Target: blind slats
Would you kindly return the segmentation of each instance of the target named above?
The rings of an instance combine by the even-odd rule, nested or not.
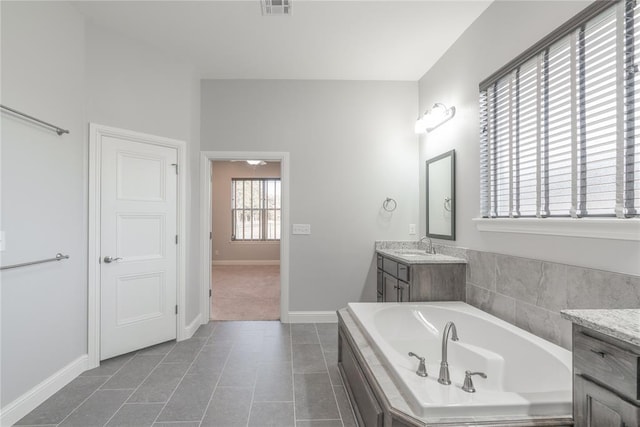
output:
[[[480,149],[481,177],[481,216],[486,217],[527,217],[608,215],[622,217],[638,216],[640,201],[640,126],[636,125],[640,111],[640,74],[638,70],[640,50],[640,22],[638,8],[633,0],[623,0],[611,5],[598,15],[574,22],[572,29],[561,38],[554,38],[552,43],[542,46],[524,62],[520,62],[509,72],[501,72],[498,80],[482,82],[480,96],[481,145]]]

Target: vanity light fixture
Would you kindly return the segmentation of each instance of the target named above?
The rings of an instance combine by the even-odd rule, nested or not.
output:
[[[266,162],[262,160],[246,160],[247,163],[252,166],[261,166],[266,165]]]
[[[418,118],[415,125],[415,133],[419,134],[424,133],[428,133],[454,117],[456,110],[454,106],[447,108],[443,103],[435,103],[431,109],[426,111],[423,116]]]

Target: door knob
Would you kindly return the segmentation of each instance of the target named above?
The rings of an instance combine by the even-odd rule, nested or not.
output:
[[[104,262],[107,263],[109,263],[123,259],[120,257],[116,257],[114,258],[110,256],[105,256],[104,258]]]

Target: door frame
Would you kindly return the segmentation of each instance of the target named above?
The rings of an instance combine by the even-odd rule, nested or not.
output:
[[[101,164],[101,150],[99,150],[99,142],[103,136],[109,136],[125,138],[134,142],[176,149],[179,168],[177,187],[177,232],[180,237],[177,252],[176,302],[179,308],[176,318],[176,336],[178,341],[187,338],[185,334],[186,290],[186,187],[186,180],[189,168],[186,159],[186,142],[182,141],[133,131],[98,124],[89,123],[89,157],[88,174],[89,180],[88,196],[89,200],[88,225],[88,286],[87,295],[88,307],[87,348],[88,358],[87,369],[98,367],[100,363],[101,314],[100,269],[99,259],[101,254],[100,221],[101,180],[100,176]]]
[[[201,300],[201,312],[204,316],[203,321],[208,321],[211,315],[210,311],[211,303],[209,292],[211,284],[211,247],[210,232],[212,232],[211,167],[211,161],[250,160],[258,159],[268,161],[279,161],[281,170],[281,228],[280,251],[280,322],[289,324],[289,228],[289,215],[290,211],[289,192],[290,161],[288,152],[253,152],[241,151],[237,152],[219,151],[202,151],[200,164],[201,178],[200,182],[201,224],[201,275],[202,279]]]

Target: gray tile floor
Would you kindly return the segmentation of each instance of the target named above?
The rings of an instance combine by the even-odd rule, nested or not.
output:
[[[239,322],[214,322],[201,326],[191,339],[178,343],[173,341],[104,361],[99,368],[85,372],[17,423],[21,426],[75,426],[188,427],[207,426],[348,427],[356,425],[344,387],[337,369],[337,324],[282,324],[278,322]]]

